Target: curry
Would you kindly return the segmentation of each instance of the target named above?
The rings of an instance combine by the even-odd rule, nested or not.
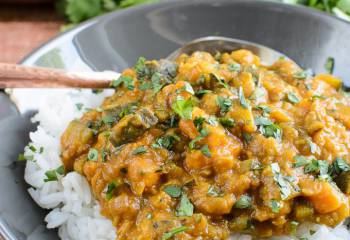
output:
[[[61,138],[62,158],[66,171],[75,171],[85,176],[101,206],[101,213],[111,220],[117,229],[117,239],[226,239],[232,233],[239,232],[264,237],[294,233],[299,224],[307,221],[335,227],[349,216],[350,176],[350,101],[343,90],[341,80],[329,74],[315,75],[298,67],[294,62],[281,58],[270,66],[263,65],[258,56],[247,50],[242,49],[213,56],[205,52],[196,52],[191,55],[181,55],[174,63],[166,60],[150,61],[140,58],[134,67],[126,70],[111,85],[117,90],[98,108],[87,111],[82,118],[72,121]]]

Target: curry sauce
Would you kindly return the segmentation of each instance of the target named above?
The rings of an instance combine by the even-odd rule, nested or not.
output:
[[[226,239],[231,233],[240,232],[262,237],[294,233],[299,224],[307,221],[335,227],[349,216],[350,176],[350,100],[342,90],[342,80],[328,74],[313,75],[310,71],[305,71],[292,62],[281,58],[271,66],[262,65],[258,56],[244,49],[213,56],[205,52],[196,52],[191,55],[182,55],[174,62],[164,60],[150,61],[140,58],[134,67],[123,72],[121,77],[111,84],[116,90],[113,95],[105,99],[102,105],[85,113],[82,118],[72,121],[61,138],[62,160],[67,171],[75,171],[85,176],[101,206],[101,213],[111,220],[116,227],[117,239]]]

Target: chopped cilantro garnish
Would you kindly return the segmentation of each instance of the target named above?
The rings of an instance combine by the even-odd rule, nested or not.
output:
[[[247,109],[248,107],[249,109],[249,104],[245,98],[244,93],[242,87],[240,87],[238,91],[238,95],[240,103],[242,106],[242,107]]]
[[[153,92],[155,94],[161,90],[164,85],[162,82],[162,75],[159,73],[157,72],[152,75],[151,80]]]
[[[196,117],[193,122],[198,131],[200,131],[202,128],[203,123],[205,122],[205,118],[203,117]]]
[[[176,209],[176,216],[192,216],[193,214],[194,207],[192,203],[190,201],[186,195],[187,194],[182,194],[180,201]]]
[[[236,124],[235,123],[234,119],[230,118],[220,118],[218,119],[220,123],[221,124],[225,127],[232,127]]]
[[[147,150],[146,146],[141,146],[137,147],[137,148],[133,150],[132,154],[135,155],[142,154],[147,152]]]
[[[173,102],[172,107],[173,111],[178,114],[181,118],[186,119],[191,119],[192,117],[192,112],[194,105],[194,101],[192,98],[184,99],[183,97],[179,96],[177,96],[176,100]]]
[[[104,149],[103,150],[102,148],[101,153],[102,162],[106,162],[107,161],[108,151]]]
[[[294,155],[294,160],[297,162],[293,163],[293,167],[296,168],[303,166],[306,166],[304,165],[308,164],[309,160],[305,157],[300,155],[296,155],[295,157]]]
[[[200,97],[205,94],[212,92],[211,90],[203,89],[196,91],[195,94],[196,96]]]
[[[333,57],[328,57],[326,61],[325,66],[326,71],[330,74],[333,74],[334,69],[335,61]],[[350,4],[349,5],[350,7]]]
[[[230,99],[222,97],[223,96],[217,96],[216,100],[217,104],[218,105],[220,109],[220,113],[223,114],[224,114],[229,111],[232,105],[232,101]]]
[[[294,74],[293,75],[294,78],[299,79],[306,79],[308,75],[306,71],[300,71]]]
[[[278,140],[281,140],[282,135],[282,131],[280,127],[276,124],[273,123],[270,119],[263,117],[256,117],[255,119],[255,123],[258,127],[258,129],[262,135],[263,134],[266,137],[272,137]]]
[[[259,110],[261,110],[263,112],[263,116],[265,116],[269,114],[270,112],[271,114],[271,108],[267,106],[262,105],[258,105],[254,107],[254,109]]]
[[[252,138],[251,134],[250,134],[246,132],[242,132],[242,134],[244,141],[246,144],[250,142]]]
[[[87,159],[91,161],[97,161],[98,159],[98,150],[94,148],[90,148],[89,153],[88,151]]]
[[[115,88],[116,88],[123,83],[126,88],[130,90],[133,90],[134,88],[134,81],[132,77],[128,76],[122,76],[124,75],[120,76],[117,80],[113,80],[111,83],[111,86]]]
[[[180,226],[182,227],[175,228],[167,232],[165,232],[162,236],[161,240],[166,240],[170,239],[176,235],[177,234],[185,231],[189,228],[185,226]]]
[[[218,190],[215,186],[211,186],[208,188],[207,195],[211,196],[216,197],[222,196],[222,194],[219,189]]]
[[[56,174],[63,175],[64,173],[64,166],[61,166],[56,169],[46,171],[45,173],[46,179],[45,177],[44,182],[57,181],[58,179],[58,175]]]
[[[224,88],[229,89],[229,85],[227,84],[223,78],[221,78],[215,74],[211,73],[210,72],[211,79],[213,79],[219,83],[219,85],[223,86]]]
[[[287,100],[292,103],[295,104],[300,102],[300,100],[296,95],[296,94],[292,92],[288,92],[287,95]]]
[[[81,103],[76,103],[75,105],[78,111],[79,109],[79,111],[82,110],[83,106],[83,104]]]
[[[272,171],[274,180],[280,189],[281,196],[282,200],[284,200],[288,198],[288,197],[291,193],[291,186],[289,182],[289,181],[286,180],[286,177],[283,177],[280,171],[280,167],[279,167],[278,163],[272,163],[270,166]]]
[[[228,70],[233,72],[237,72],[241,71],[241,65],[237,63],[230,63],[232,64],[228,64]]]
[[[114,190],[116,189],[117,185],[115,181],[113,181],[107,185],[106,198],[106,200],[108,200],[112,199]]]
[[[139,57],[138,61],[137,62],[134,67],[134,69],[138,77],[141,78],[145,77],[149,72],[147,68],[145,62],[146,64],[146,59],[143,57]]]
[[[173,145],[177,138],[172,135],[166,135],[161,137],[160,137],[156,139],[156,142],[152,144],[152,147],[155,148],[164,148],[170,150],[172,149]]]
[[[337,157],[330,167],[330,174],[333,178],[340,175],[343,171],[344,172],[350,171],[350,165],[345,162],[342,158],[338,157]]]
[[[180,186],[174,185],[168,185],[162,190],[170,196],[176,198],[176,197],[180,197],[182,193],[182,190]]]
[[[250,100],[256,100],[260,98],[261,97],[265,96],[265,90],[264,92],[263,88],[259,87],[257,87],[249,97]]]
[[[193,95],[195,94],[195,93],[190,83],[189,82],[185,82],[185,85],[180,89]]]
[[[242,209],[251,208],[252,206],[252,201],[251,197],[245,194],[243,195],[241,195],[239,199],[237,201],[234,206],[235,208]]]
[[[203,139],[207,136],[208,136],[209,132],[205,129],[203,129],[200,131],[200,135],[195,138],[189,143],[189,147],[190,149],[194,149],[195,148],[195,144],[199,141]]]
[[[115,121],[117,120],[116,117],[115,117],[112,115],[106,114],[108,115],[106,115],[102,117],[102,121],[105,125],[112,126]]]
[[[275,200],[271,200],[270,203],[270,207],[273,213],[279,213],[281,207],[281,203],[280,202]]]
[[[313,154],[317,153],[319,150],[319,146],[318,148],[317,144],[315,144],[312,140],[308,139],[307,140],[308,144],[310,148],[310,152]]]
[[[209,149],[208,145],[203,145],[201,149],[201,151],[205,156],[210,158],[211,157],[211,153]]]

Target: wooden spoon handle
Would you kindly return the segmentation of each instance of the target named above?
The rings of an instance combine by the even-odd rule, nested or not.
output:
[[[86,76],[81,74],[70,73],[55,69],[44,68],[36,67],[31,67],[13,64],[0,63],[0,88],[108,88],[111,81],[111,79],[99,79],[95,77]]]

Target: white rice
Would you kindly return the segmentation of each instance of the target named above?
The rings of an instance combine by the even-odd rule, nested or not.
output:
[[[63,90],[61,91],[55,91],[55,94],[47,94],[46,99],[40,104],[38,113],[33,117],[32,121],[39,124],[36,131],[30,133],[31,144],[37,149],[44,148],[42,153],[33,153],[27,146],[25,149],[25,155],[34,155],[34,161],[27,161],[25,173],[25,179],[32,187],[28,189],[29,193],[39,206],[46,209],[52,209],[45,219],[47,223],[47,228],[59,228],[59,235],[61,239],[68,240],[105,240],[114,240],[116,237],[115,229],[112,224],[111,221],[100,215],[100,206],[91,193],[88,183],[84,177],[75,172],[71,172],[64,176],[59,177],[59,181],[44,182],[46,171],[55,169],[62,165],[59,155],[60,153],[60,136],[63,132],[71,120],[81,117],[84,110],[79,111],[75,104],[82,103],[85,108],[95,108],[100,105],[103,99],[113,92],[105,90],[102,94],[94,94],[89,90],[80,91],[78,90]],[[305,237],[309,240],[318,240],[322,239],[333,240],[350,239],[350,234],[345,224],[340,225],[334,229],[319,225],[313,224],[303,224],[298,229],[297,237]],[[243,235],[235,234],[229,239],[249,240],[253,239],[248,235]],[[299,239],[294,237],[273,237],[274,240],[288,240]],[[311,235],[310,229],[315,232]]]

